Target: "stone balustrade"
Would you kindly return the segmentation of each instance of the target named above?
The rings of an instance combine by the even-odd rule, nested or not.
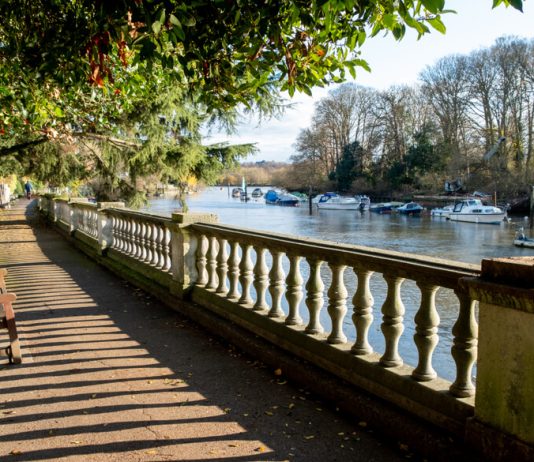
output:
[[[215,215],[175,214],[169,218],[124,209],[121,204],[92,204],[41,198],[41,209],[77,242],[85,242],[81,248],[115,271],[159,296],[173,307],[180,309],[173,300],[191,300],[199,307],[231,322],[357,387],[463,438],[467,423],[476,416],[473,374],[478,351],[477,297],[466,282],[480,278],[480,266],[369,248],[244,229],[218,224]],[[434,356],[438,342],[449,339],[451,346],[449,355],[454,373],[451,381],[438,376],[435,369]],[[442,310],[439,294],[446,290],[453,299],[455,317],[447,331],[439,319]],[[412,344],[416,360],[406,364],[400,341],[406,342],[406,331],[413,332]]]

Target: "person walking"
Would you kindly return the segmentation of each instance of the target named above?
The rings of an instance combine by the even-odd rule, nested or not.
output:
[[[32,186],[29,180],[25,183],[24,187],[27,199],[31,199],[31,196]]]

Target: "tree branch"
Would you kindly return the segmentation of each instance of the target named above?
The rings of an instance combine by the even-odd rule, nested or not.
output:
[[[82,138],[86,138],[101,141],[105,141],[110,143],[118,147],[123,148],[130,148],[139,149],[143,146],[141,143],[137,143],[120,139],[105,135],[102,135],[94,133],[89,133],[84,132],[80,133],[75,133],[74,136]]]
[[[29,147],[35,146],[43,143],[48,141],[48,137],[41,137],[41,138],[34,140],[21,143],[15,145],[10,147],[4,147],[0,148],[0,157],[9,155],[20,151]]]

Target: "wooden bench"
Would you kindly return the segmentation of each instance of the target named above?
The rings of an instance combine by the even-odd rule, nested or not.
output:
[[[20,342],[17,331],[14,312],[12,304],[16,299],[16,295],[13,293],[8,293],[5,284],[5,276],[7,273],[7,269],[0,269],[0,327],[6,328],[8,331],[10,345],[5,349],[11,363],[21,363],[22,357],[20,346]]]

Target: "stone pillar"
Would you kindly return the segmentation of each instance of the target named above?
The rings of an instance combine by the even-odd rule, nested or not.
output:
[[[199,223],[214,224],[218,222],[218,216],[210,213],[195,213],[191,212],[185,213],[172,213],[172,218],[174,226],[171,230],[171,271],[173,278],[171,286],[171,293],[181,299],[186,298],[197,279],[196,260],[197,239],[194,233],[191,232],[190,226],[195,223]]]
[[[99,245],[99,254],[103,255],[107,249],[113,244],[112,228],[112,219],[107,214],[105,209],[114,208],[125,208],[125,202],[97,202],[97,209],[98,216],[97,225],[97,233]]]
[[[68,201],[70,213],[70,231],[71,235],[76,231],[78,224],[80,213],[80,209],[73,204],[80,203],[87,203],[89,202],[87,198],[72,198]]]
[[[55,223],[56,221],[57,223],[57,207],[58,207],[56,198],[54,198],[50,200],[49,207],[50,207],[49,212],[49,216],[51,221]]]
[[[534,460],[534,256],[483,260],[481,277],[460,281],[468,287],[470,296],[480,302],[479,315],[478,367],[474,417],[467,423],[466,436],[469,443],[484,454],[488,460]]]

